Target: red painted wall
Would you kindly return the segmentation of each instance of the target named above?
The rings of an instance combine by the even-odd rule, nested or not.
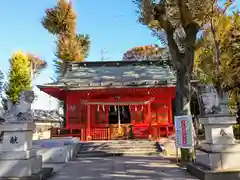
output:
[[[127,88],[115,89],[111,88],[107,89],[100,89],[84,91],[68,91],[66,100],[67,104],[67,127],[72,128],[77,128],[86,127],[87,121],[87,110],[86,106],[80,102],[84,100],[97,99],[101,99],[106,100],[115,96],[118,96],[128,98],[130,101],[134,99],[145,97],[153,97],[155,98],[151,105],[151,124],[154,125],[167,124],[172,123],[172,107],[171,102],[174,97],[174,87],[163,87],[159,88]],[[105,105],[105,112],[100,108],[98,109],[97,105],[91,105],[91,122],[91,127],[103,127],[108,125],[108,111]],[[148,106],[144,105],[143,109],[142,118],[141,115],[142,107],[137,105],[137,110],[135,113],[135,107],[130,107],[131,111],[132,124],[141,127],[145,126],[149,126],[148,117],[147,107]]]

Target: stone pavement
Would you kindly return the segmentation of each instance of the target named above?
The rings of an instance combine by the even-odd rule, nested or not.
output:
[[[83,179],[90,180],[102,180],[106,179],[117,180],[125,180],[129,179],[136,180],[197,180],[197,178],[191,176],[183,169],[172,163],[167,160],[165,160],[161,157],[151,157],[107,157],[83,158],[72,161],[68,163],[49,180],[79,180]]]

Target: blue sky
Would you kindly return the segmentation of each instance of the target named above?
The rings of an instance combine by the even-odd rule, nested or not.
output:
[[[91,47],[88,61],[98,61],[101,56],[101,50],[104,49],[107,60],[121,60],[123,53],[130,48],[141,45],[156,43],[156,39],[151,36],[151,32],[145,27],[137,23],[136,7],[131,0],[96,0],[92,1],[88,0],[72,0],[73,4],[78,16],[77,29],[78,33],[85,34],[89,34],[91,39]],[[9,62],[8,60],[13,52],[20,50],[38,55],[48,63],[48,68],[42,72],[40,76],[36,80],[33,84],[41,84],[51,81],[51,76],[53,76],[53,69],[52,62],[54,58],[55,44],[55,38],[44,29],[40,23],[46,8],[52,7],[56,4],[57,0],[8,0],[6,1],[2,1],[0,7],[0,20],[1,24],[0,33],[0,56],[1,64],[0,68],[6,75],[9,68]],[[37,108],[41,108],[46,107],[46,98],[49,99],[44,93],[37,92],[39,97],[36,103]],[[56,101],[48,103],[48,106],[54,106]]]
[[[136,7],[131,0],[103,0],[99,1],[79,0],[73,0],[73,4],[78,16],[77,29],[80,34],[89,34],[91,39],[91,48],[88,60],[91,61],[98,61],[100,58],[101,50],[104,49],[106,58],[109,60],[121,60],[123,53],[134,46],[156,43],[156,39],[151,36],[151,32],[146,28],[140,24],[137,23]],[[40,76],[37,81],[37,83],[42,83],[49,81],[49,77],[53,74],[52,60],[54,59],[55,42],[55,38],[46,31],[42,26],[40,22],[46,8],[52,7],[56,4],[57,0],[41,0],[36,1],[30,0],[23,0],[19,1],[13,0],[2,1],[0,8],[0,20],[1,24],[0,33],[0,57],[2,64],[1,69],[5,74],[9,67],[8,59],[13,52],[20,50],[33,53],[39,56],[48,62],[48,67]]]
[[[107,60],[121,60],[123,53],[132,47],[149,44],[157,43],[156,39],[151,36],[151,32],[145,27],[137,22],[136,6],[132,2],[132,0],[96,0],[92,1],[88,0],[73,0],[73,4],[78,16],[77,29],[80,34],[89,34],[91,39],[91,49],[88,61],[98,61],[101,56],[101,50],[104,49]],[[32,53],[37,55],[48,62],[48,68],[42,72],[40,76],[36,80],[35,84],[41,84],[50,81],[50,78],[53,74],[53,69],[52,62],[54,58],[55,44],[55,38],[43,28],[40,22],[44,14],[44,9],[52,7],[56,4],[57,0],[6,0],[1,2],[0,9],[0,56],[1,64],[0,69],[6,74],[9,68],[9,64],[8,60],[13,52],[20,50]],[[38,102],[38,104],[44,104],[44,100],[43,102]]]

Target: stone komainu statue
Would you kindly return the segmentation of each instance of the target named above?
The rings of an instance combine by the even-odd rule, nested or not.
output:
[[[27,91],[23,91],[20,95],[19,100],[17,103],[18,104],[13,104],[11,100],[8,100],[7,103],[7,110],[4,114],[3,117],[6,123],[7,122],[14,122],[33,121],[33,113],[31,110],[31,105],[33,102],[35,97],[34,92],[30,90],[25,90]]]

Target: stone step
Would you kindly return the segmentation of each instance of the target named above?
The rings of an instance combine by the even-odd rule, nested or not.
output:
[[[123,151],[159,151],[159,149],[155,148],[128,148],[130,149],[126,148],[102,148],[97,150],[106,151],[118,151],[116,150]]]
[[[116,150],[120,150],[135,151],[147,150],[158,151],[162,151],[162,148],[160,147],[100,147],[96,148],[82,148],[78,151],[80,152],[81,151],[103,151]]]
[[[77,158],[86,157],[101,157],[118,156],[159,156],[163,153],[159,152],[90,152],[86,153],[81,153],[77,154]]]
[[[135,140],[118,140],[116,141],[109,141],[101,142],[103,141],[98,142],[94,141],[90,142],[82,143],[81,147],[79,151],[78,156],[83,157],[97,157],[101,156],[102,157],[106,156],[125,155],[147,155],[151,155],[151,154],[155,155],[159,155],[162,151],[158,143],[144,140],[137,141]]]
[[[148,145],[153,145],[158,143],[154,142],[150,141],[152,142],[109,142],[95,143],[82,143],[83,146],[92,145],[97,145],[110,144],[114,145],[118,144],[122,144],[127,145],[125,144],[130,144],[141,145],[139,144]]]
[[[131,152],[136,153],[147,153],[158,152],[156,153],[162,152],[162,151],[154,149],[137,149],[133,150],[119,149],[109,149],[105,150],[101,149],[101,150],[88,151],[88,150],[83,151],[79,151],[78,155],[79,154],[95,153],[93,152],[98,153],[103,153],[101,152],[108,153],[129,153],[127,152],[133,153]]]
[[[159,146],[155,146],[153,145],[149,146],[139,145],[138,146],[132,145],[123,145],[125,146],[121,145],[115,145],[117,146],[113,145],[115,146],[109,145],[104,145],[102,146],[84,146],[80,148],[83,149],[92,149],[107,148],[115,148],[113,149],[120,148],[128,149],[139,148],[159,148]]]
[[[81,146],[85,148],[90,147],[156,147],[159,145],[141,145],[127,144],[126,145],[118,144],[114,145],[110,144],[103,144],[105,145],[97,146]]]
[[[131,155],[129,154],[143,155],[158,154],[162,153],[161,152],[151,151],[141,151],[137,152],[131,151],[130,152],[126,151],[110,151],[106,153],[115,154],[124,154],[124,155],[128,154]]]
[[[94,145],[107,144],[154,144],[157,142],[149,141],[133,141],[123,140],[119,140],[117,141],[108,141],[96,142],[98,141],[88,142],[82,143],[83,145],[90,144]]]
[[[114,146],[119,145],[142,145],[147,146],[148,145],[149,146],[157,144],[155,143],[106,143],[106,145],[112,145],[112,146],[116,145]]]
[[[163,153],[155,152],[126,152],[122,153],[122,155],[127,156],[158,156],[162,154]]]
[[[93,151],[91,152],[82,152],[78,154],[77,153],[77,158],[84,157],[104,157],[115,156],[119,156],[123,154],[119,153],[110,153],[98,151]]]

